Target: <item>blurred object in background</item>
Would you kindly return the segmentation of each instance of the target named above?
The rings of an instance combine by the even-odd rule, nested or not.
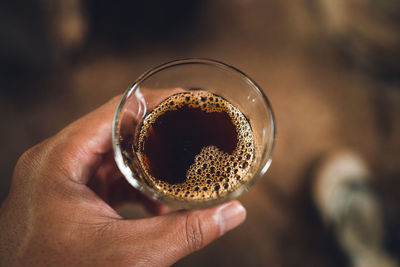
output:
[[[334,231],[336,237],[339,243],[350,259],[352,266],[357,267],[397,267],[398,265],[392,257],[387,252],[384,247],[384,217],[382,212],[381,201],[371,187],[370,182],[372,175],[367,165],[357,153],[347,150],[342,150],[332,154],[322,160],[316,169],[312,193],[315,203],[326,226]]]
[[[50,34],[53,38],[53,45],[57,47],[61,52],[70,53],[80,48],[86,40],[87,30],[87,24],[86,13],[82,6],[82,0],[42,0],[43,6],[46,13],[45,16],[47,19],[47,25],[49,26]]]

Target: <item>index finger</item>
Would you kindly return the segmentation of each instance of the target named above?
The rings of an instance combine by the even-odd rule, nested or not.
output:
[[[61,167],[66,175],[73,180],[80,183],[86,183],[98,168],[102,161],[103,156],[112,149],[111,133],[113,117],[117,106],[122,95],[118,95],[105,104],[69,125],[49,140],[52,152],[51,160],[56,160],[55,164]]]

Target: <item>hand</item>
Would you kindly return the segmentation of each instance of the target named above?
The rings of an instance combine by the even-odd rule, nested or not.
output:
[[[119,98],[115,98],[103,106],[71,124],[56,135],[33,147],[23,154],[16,165],[9,195],[0,209],[0,266],[58,266],[62,265],[119,266],[166,266],[199,249],[243,222],[245,218],[245,210],[237,200],[209,209],[190,211],[180,211],[167,214],[168,207],[153,203],[136,192],[124,181],[116,167],[112,156],[111,133],[112,118]],[[112,207],[126,200],[144,201],[145,207],[159,215],[152,218],[129,220],[121,218]]]

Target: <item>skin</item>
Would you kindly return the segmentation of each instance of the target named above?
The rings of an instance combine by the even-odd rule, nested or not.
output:
[[[115,165],[113,158],[111,140],[111,130],[112,118],[120,97],[115,97],[103,106],[74,122],[54,136],[31,148],[22,155],[16,164],[9,195],[0,208],[0,266],[165,266],[169,266],[185,256],[203,247],[244,221],[246,213],[242,205],[236,200],[212,208],[201,210],[168,212],[168,207],[147,199],[125,182]],[[142,204],[157,216],[149,218],[133,220],[124,219],[113,209],[124,201],[134,201]]]

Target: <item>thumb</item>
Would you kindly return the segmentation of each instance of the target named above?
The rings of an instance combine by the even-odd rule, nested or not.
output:
[[[172,264],[185,256],[202,248],[214,240],[236,227],[243,222],[246,216],[246,211],[239,201],[232,201],[216,207],[202,210],[186,211],[180,211],[163,216],[165,218],[155,218],[163,221],[158,230],[159,236],[158,242],[161,246],[162,253],[160,253],[161,258],[163,264],[167,259]]]
[[[202,248],[211,242],[239,225],[245,220],[246,212],[244,208],[239,201],[233,201],[214,207],[202,210],[184,211],[179,211],[164,215],[146,219],[130,221],[131,225],[127,230],[132,232],[132,226],[137,229],[141,229],[142,234],[146,233],[144,239],[149,243],[145,246],[142,242],[142,249],[148,248],[149,251],[143,251],[139,254],[150,256],[151,265],[162,266],[169,266],[187,255]]]

